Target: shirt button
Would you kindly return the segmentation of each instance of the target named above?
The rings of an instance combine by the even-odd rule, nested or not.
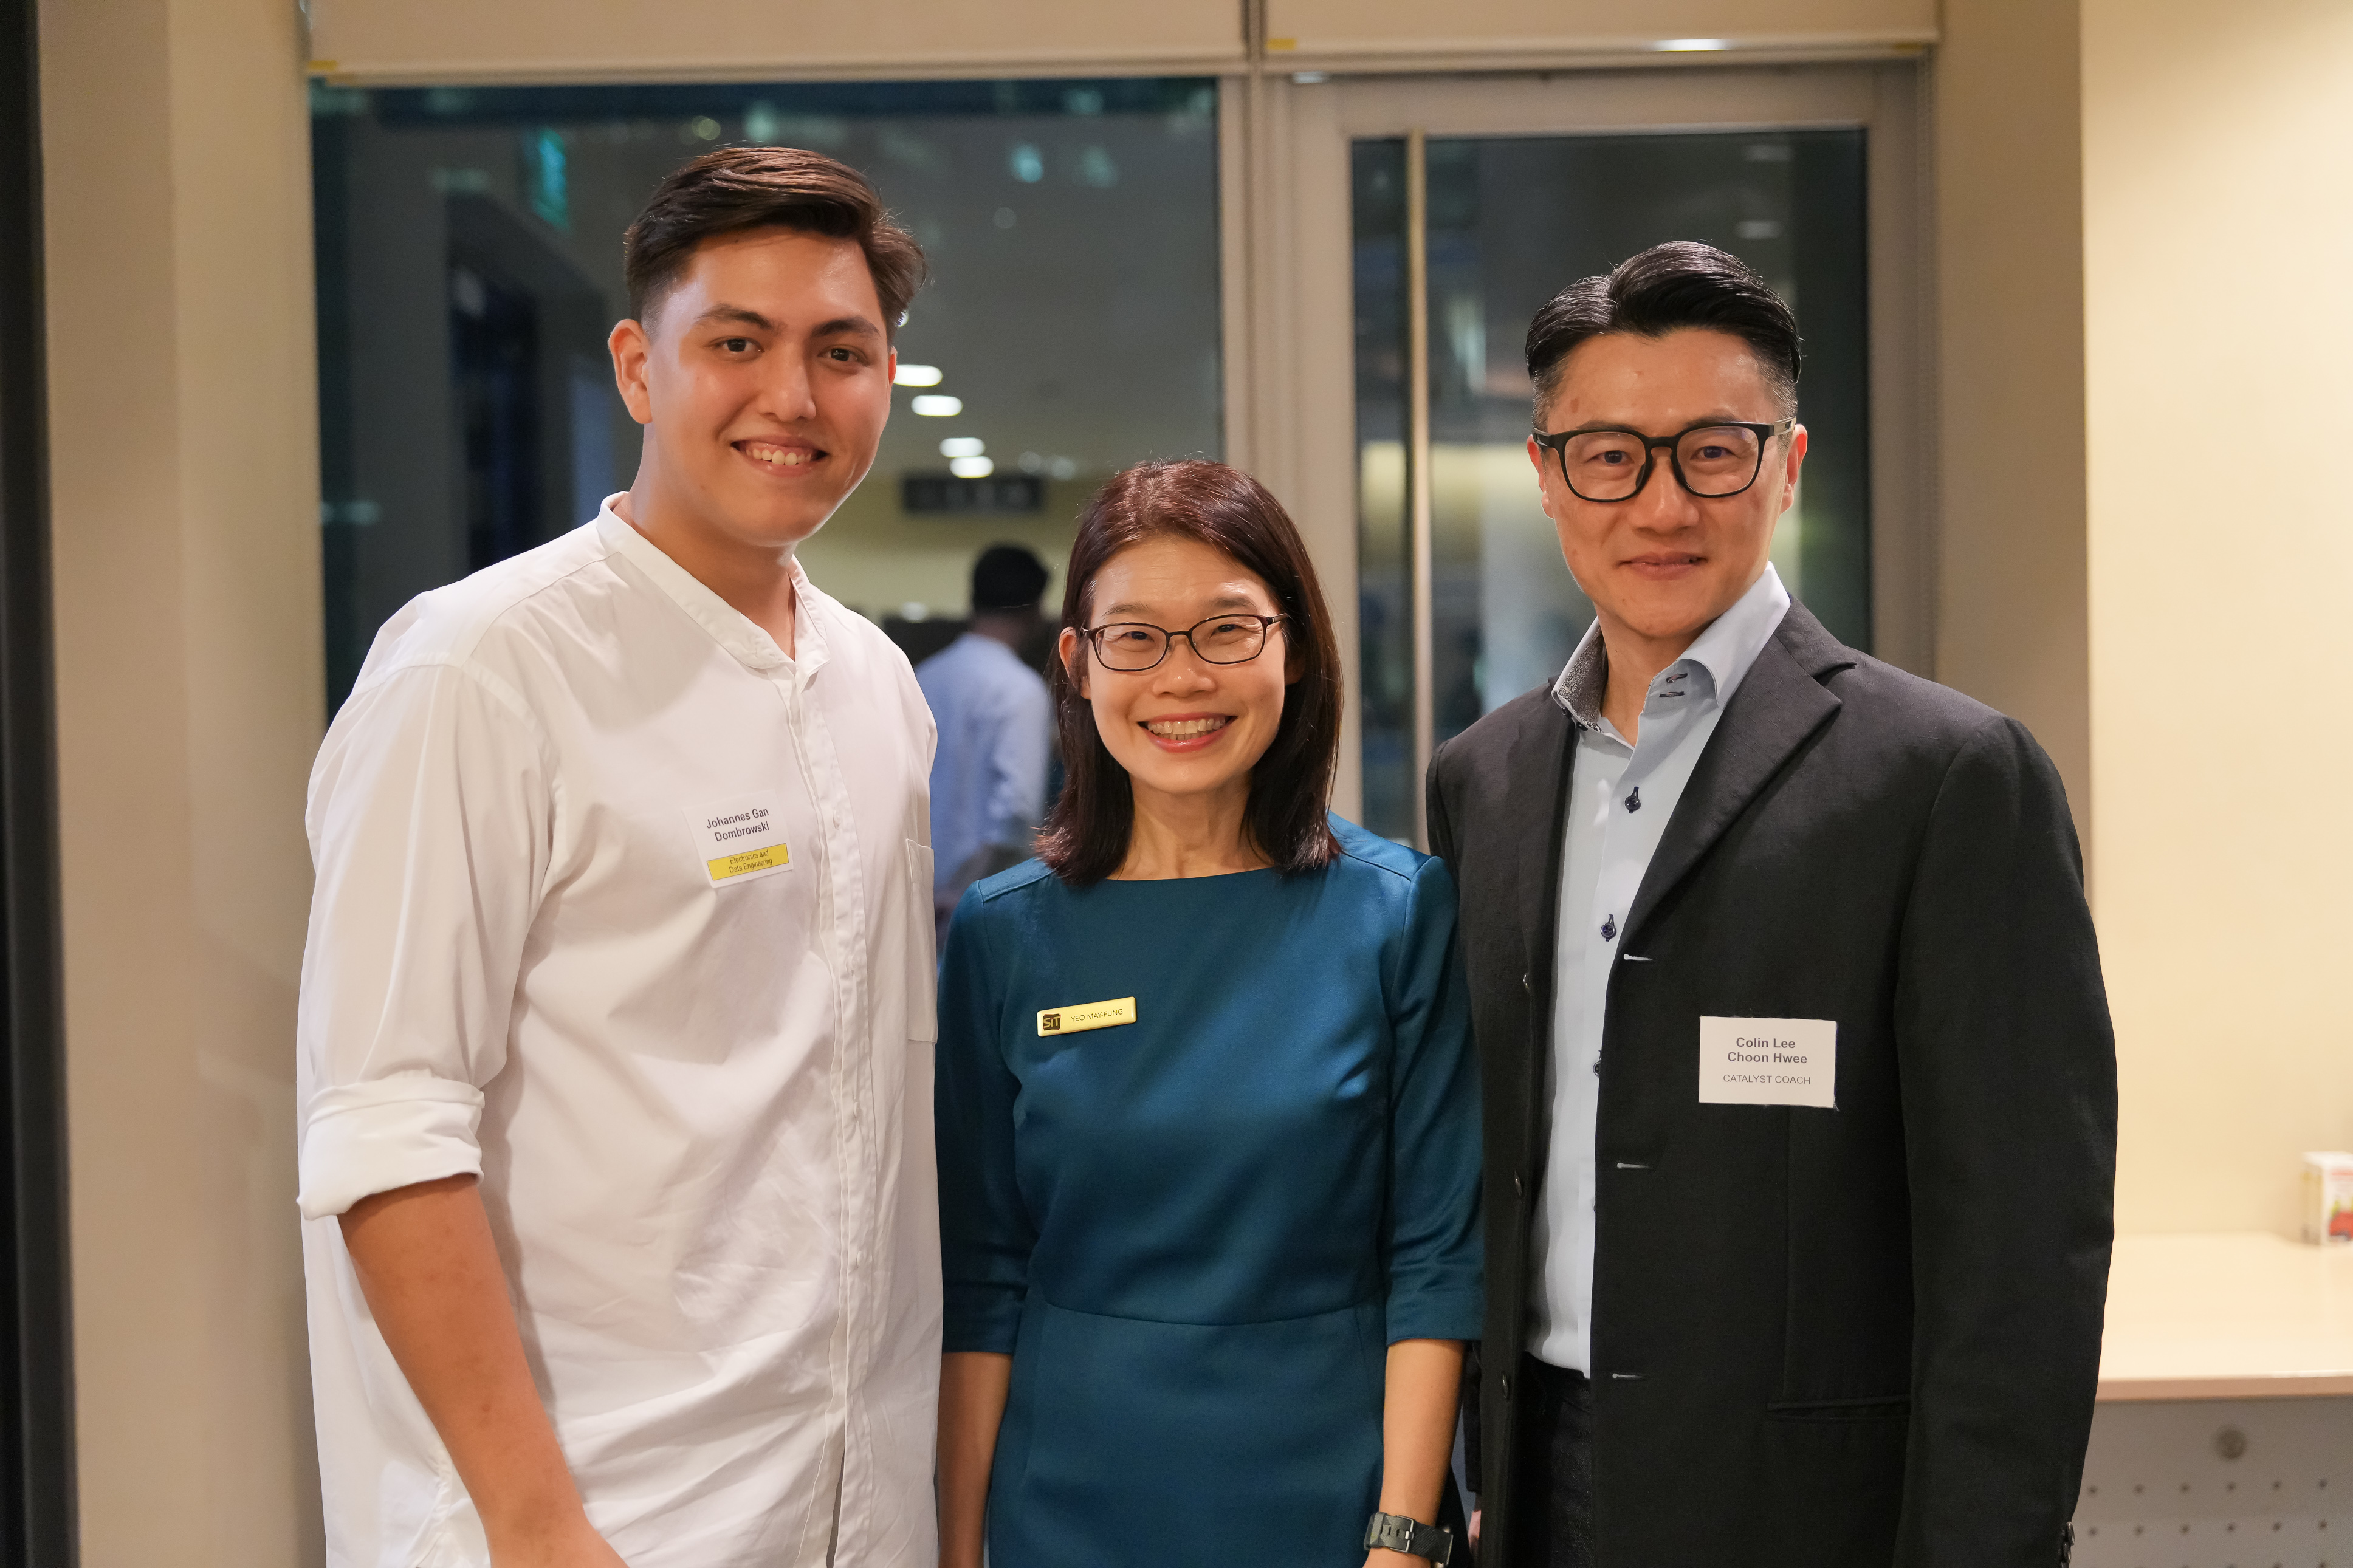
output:
[[[1605,940],[1614,940],[1618,932],[1614,921],[1614,915],[1606,918],[1600,929],[1600,933]]]
[[[1641,804],[1639,787],[1637,785],[1624,801],[1625,808],[1630,813],[1640,811]]]

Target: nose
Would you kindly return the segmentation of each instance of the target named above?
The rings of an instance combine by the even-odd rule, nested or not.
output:
[[[1653,448],[1654,468],[1646,484],[1626,505],[1633,513],[1635,526],[1661,531],[1678,530],[1693,525],[1702,517],[1699,504],[1676,473],[1671,452],[1663,447]]]
[[[813,418],[817,411],[813,393],[813,382],[804,357],[797,353],[779,352],[769,354],[767,363],[769,373],[763,380],[761,394],[764,413],[783,422],[793,423]]]
[[[1171,636],[1166,655],[1154,671],[1155,691],[1170,693],[1210,689],[1216,682],[1208,661],[1200,658],[1188,633],[1177,633]]]

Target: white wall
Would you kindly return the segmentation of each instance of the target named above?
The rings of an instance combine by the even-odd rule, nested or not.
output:
[[[309,876],[301,823],[303,784],[322,713],[306,115],[292,7],[277,0],[49,0],[41,6],[71,1232],[82,1561],[98,1568],[278,1568],[320,1559],[296,1232],[290,1037]]]
[[[2353,490],[2344,480],[2353,413],[2353,11],[2338,0],[2083,0],[2083,157],[2089,500],[2090,708],[2099,916],[2120,1043],[2124,1110],[2118,1222],[2126,1229],[2292,1228],[2299,1150],[2353,1147],[2353,828],[2346,782],[2353,773]]]

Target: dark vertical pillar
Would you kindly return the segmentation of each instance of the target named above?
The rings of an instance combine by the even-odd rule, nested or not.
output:
[[[0,0],[0,1561],[27,1568],[69,1568],[77,1559],[69,1289],[48,533],[37,0]]]

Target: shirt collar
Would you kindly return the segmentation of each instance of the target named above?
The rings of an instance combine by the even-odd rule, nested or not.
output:
[[[827,647],[818,594],[797,558],[792,563],[797,658],[786,656],[769,634],[670,558],[615,510],[621,495],[607,497],[593,525],[608,551],[629,561],[731,655],[749,668],[763,670],[793,666],[805,678],[827,661]]]
[[[1755,584],[1698,637],[1686,651],[1662,677],[1688,663],[1706,671],[1719,706],[1727,704],[1793,602],[1769,562]],[[1607,652],[1598,619],[1589,625],[1552,689],[1553,700],[1584,729],[1601,728],[1601,706],[1607,680]]]

